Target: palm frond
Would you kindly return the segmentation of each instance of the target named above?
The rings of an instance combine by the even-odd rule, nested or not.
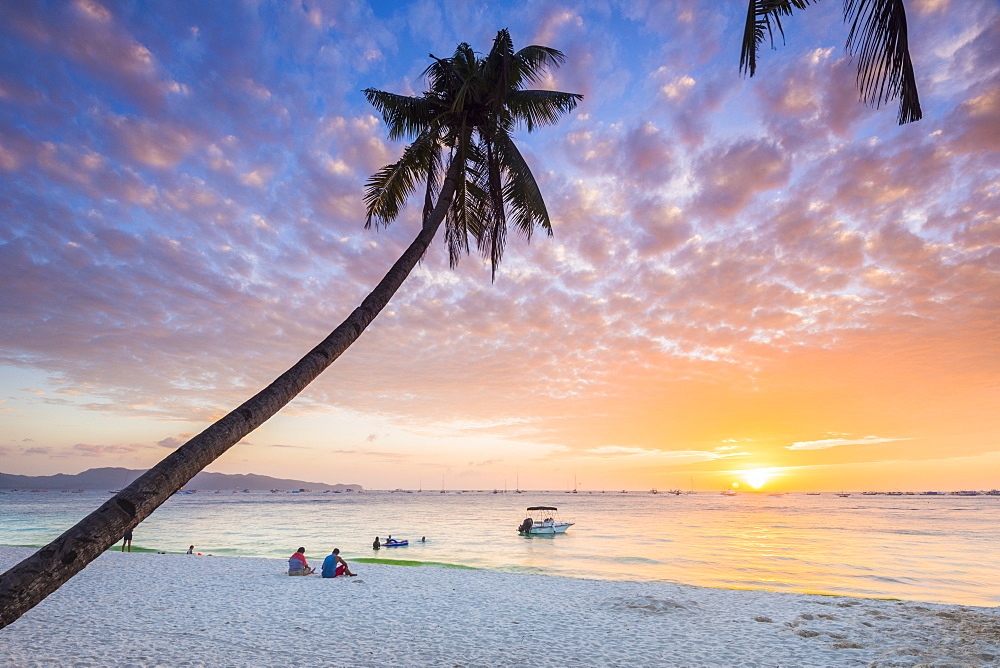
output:
[[[499,31],[495,39],[491,50],[484,60],[483,71],[485,81],[490,83],[492,90],[484,91],[492,99],[492,114],[501,114],[505,101],[506,94],[512,89],[516,90],[520,86],[514,79],[514,71],[515,59],[513,45],[509,32],[504,29]]]
[[[501,138],[500,145],[494,144],[493,137],[487,137],[482,140],[479,147],[479,152],[483,159],[481,175],[476,184],[485,196],[480,205],[480,215],[482,223],[477,240],[477,245],[481,253],[490,258],[494,278],[497,267],[501,261],[506,242],[506,232],[507,224],[505,206],[504,169],[500,146],[505,145]]]
[[[436,143],[431,153],[427,168],[424,204],[422,215],[422,224],[427,224],[434,209],[441,185],[441,177],[442,165],[440,144]]]
[[[382,116],[387,128],[388,138],[393,141],[415,137],[427,129],[436,113],[434,100],[426,97],[405,96],[369,88],[362,91],[368,100]]]
[[[455,113],[462,113],[469,105],[470,98],[474,99],[475,90],[480,81],[477,75],[480,68],[480,64],[471,48],[463,44],[460,49],[456,51],[454,61],[460,80],[460,84],[453,98],[451,111]]]
[[[483,71],[488,80],[493,81],[509,75],[515,57],[513,43],[509,33],[505,28],[497,33],[490,51],[483,60]]]
[[[494,279],[506,245],[509,224],[529,239],[535,226],[551,232],[551,225],[537,183],[510,136],[519,124],[530,130],[554,123],[577,106],[582,95],[543,90],[523,90],[524,83],[541,79],[546,69],[561,64],[565,57],[559,50],[533,45],[515,52],[508,30],[500,30],[488,55],[479,58],[468,44],[459,44],[451,58],[434,58],[424,72],[428,88],[419,99],[368,89],[365,93],[387,123],[390,138],[417,137],[397,162],[384,167],[366,182],[367,227],[387,224],[396,217],[420,179],[425,179],[422,217],[426,226],[435,212],[443,213],[450,265],[454,268],[473,243],[492,262]],[[443,178],[444,150],[449,149],[447,178]],[[450,199],[444,203],[435,201],[446,191]]]
[[[510,208],[510,220],[518,231],[529,241],[535,228],[539,227],[547,232],[548,237],[552,235],[551,223],[541,191],[530,168],[515,144],[510,138],[505,136],[497,142],[504,161],[504,168],[507,179],[505,184],[504,197]]]
[[[423,75],[427,80],[429,87],[428,94],[443,103],[450,100],[451,95],[461,84],[461,76],[456,65],[455,58],[440,59],[430,53],[430,58],[434,61],[424,70]],[[463,43],[456,50],[456,54],[464,48],[469,49],[468,45]]]
[[[546,70],[558,68],[565,60],[565,53],[553,48],[536,45],[532,45],[520,49],[514,56],[516,64],[516,78],[513,83],[518,86],[535,83],[541,80]]]
[[[543,90],[518,90],[508,94],[506,106],[513,120],[518,123],[523,123],[529,132],[533,131],[536,127],[555,124],[562,116],[572,111],[583,98],[580,94]]]
[[[385,166],[369,178],[365,185],[366,222],[364,228],[369,229],[374,221],[375,225],[388,226],[397,216],[408,196],[414,191],[417,181],[427,175],[437,159],[439,147],[433,132],[427,131],[422,134],[411,144],[405,148],[401,157],[397,162]]]
[[[845,0],[844,13],[845,21],[852,23],[847,42],[847,51],[858,59],[857,83],[861,97],[865,102],[879,108],[882,104],[898,97],[900,101],[898,116],[898,124],[919,120],[922,116],[913,67],[908,49],[907,24],[902,0]]]
[[[784,39],[784,31],[781,22],[781,16],[790,16],[796,8],[800,10],[819,0],[748,0],[748,8],[742,43],[740,65],[740,73],[753,77],[756,70],[756,57],[760,46],[767,35],[773,48],[775,47],[774,40],[775,32],[779,33]]]
[[[474,236],[477,219],[475,215],[477,207],[478,194],[472,187],[472,183],[477,177],[477,158],[471,138],[472,130],[462,125],[457,132],[460,138],[451,156],[452,165],[457,165],[458,171],[455,193],[445,219],[445,239],[449,253],[449,264],[452,269],[457,266],[462,255],[469,253],[469,239],[470,233]]]
[[[468,202],[468,176],[465,169],[460,169],[459,176],[455,193],[445,219],[445,241],[449,254],[449,266],[453,269],[458,266],[461,257],[469,252],[469,224],[470,217]]]
[[[446,219],[446,242],[449,252],[449,263],[452,268],[457,267],[462,256],[470,253],[470,238],[479,246],[490,225],[491,208],[487,191],[482,185],[486,177],[484,172],[468,164],[463,171],[462,180],[458,186]]]

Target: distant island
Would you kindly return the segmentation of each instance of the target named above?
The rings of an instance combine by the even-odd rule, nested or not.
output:
[[[71,489],[94,490],[117,490],[127,485],[143,474],[146,470],[134,470],[117,467],[89,469],[78,474],[58,474],[47,476],[29,476],[0,473],[0,489],[39,489],[58,490]],[[362,486],[357,484],[331,484],[278,478],[253,474],[229,474],[201,472],[194,476],[185,488],[195,490],[226,490],[235,489],[268,490],[272,489],[293,490],[307,489],[311,491],[363,491]]]

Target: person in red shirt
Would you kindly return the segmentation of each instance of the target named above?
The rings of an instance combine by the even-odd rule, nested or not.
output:
[[[315,570],[309,567],[309,566],[304,555],[305,549],[304,547],[300,547],[289,559],[289,564],[288,575],[293,575],[297,576],[314,574]]]

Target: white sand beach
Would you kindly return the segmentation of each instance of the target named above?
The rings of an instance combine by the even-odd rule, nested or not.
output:
[[[589,580],[447,568],[354,563],[358,578],[287,577],[285,560],[114,552],[105,554],[52,596],[0,633],[0,664],[7,666],[475,666],[980,666],[1000,663],[1000,609],[759,591],[734,591],[660,583]],[[0,568],[6,569],[32,552],[26,548],[0,548]],[[310,562],[317,566],[328,551],[309,550]]]

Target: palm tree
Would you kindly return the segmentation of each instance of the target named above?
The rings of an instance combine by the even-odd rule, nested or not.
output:
[[[508,220],[527,238],[537,225],[551,234],[550,221],[536,182],[510,134],[521,125],[529,131],[553,123],[574,108],[583,96],[553,91],[523,89],[524,85],[538,81],[548,68],[560,65],[565,57],[559,50],[533,45],[515,52],[508,31],[500,30],[488,55],[480,57],[466,44],[460,44],[452,57],[434,60],[425,72],[430,88],[420,97],[407,97],[369,89],[363,92],[383,115],[391,139],[414,138],[396,163],[386,166],[370,178],[366,186],[367,227],[374,223],[387,226],[397,215],[419,180],[426,179],[422,226],[415,239],[359,307],[321,343],[255,396],[186,443],[58,538],[0,576],[0,628],[10,624],[77,573],[149,515],[196,474],[285,406],[350,346],[382,310],[424,254],[443,220],[452,267],[472,243],[492,261],[493,279],[505,245]]]
[[[909,55],[906,18],[902,0],[844,0],[844,20],[851,25],[846,44],[847,52],[857,59],[857,84],[862,100],[879,108],[884,102],[899,98],[898,124],[919,120],[922,116],[912,63]],[[774,47],[775,30],[784,36],[781,17],[791,15],[795,9],[801,10],[819,0],[749,0],[740,61],[740,71],[752,77],[756,71],[757,49],[767,35]]]

